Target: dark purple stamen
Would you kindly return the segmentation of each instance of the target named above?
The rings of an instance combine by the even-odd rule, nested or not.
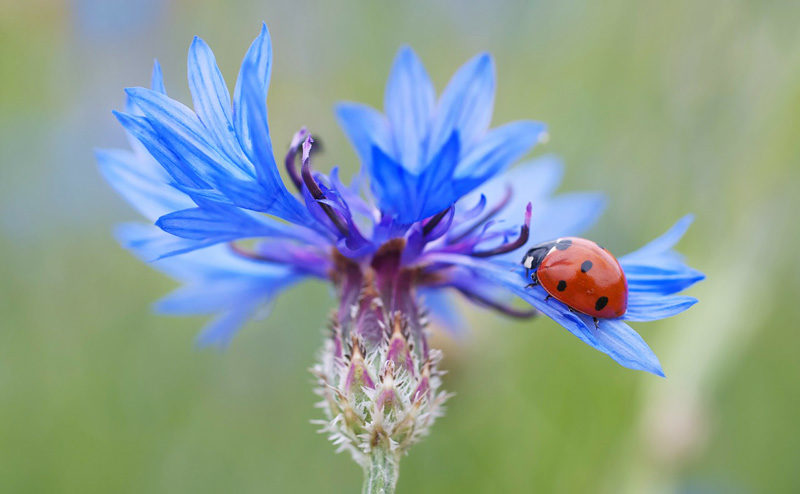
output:
[[[468,299],[476,303],[498,311],[510,317],[522,319],[526,319],[534,317],[538,315],[538,311],[532,309],[530,310],[522,310],[511,307],[486,298],[463,287],[457,287],[455,288]]]
[[[444,210],[438,213],[429,220],[424,226],[422,232],[424,236],[427,236],[441,221],[448,213],[452,207],[452,205]]]
[[[299,174],[295,165],[295,161],[298,149],[308,135],[308,130],[303,126],[299,131],[294,134],[288,151],[285,157],[285,166],[290,178],[299,192],[302,192],[303,182]]]
[[[313,177],[310,164],[310,152],[313,141],[312,136],[307,136],[302,146],[303,150],[302,159],[302,170],[301,172],[303,181],[312,196],[319,201],[325,199],[325,195]],[[345,221],[329,205],[322,202],[318,202],[319,205],[342,235],[346,237],[349,235],[349,229]]]
[[[464,231],[453,237],[448,239],[452,243],[458,242],[472,233],[479,228],[485,223],[490,220],[507,206],[511,199],[513,194],[513,189],[508,183],[506,186],[503,198],[489,211],[485,215]]]
[[[469,254],[474,257],[490,257],[510,252],[519,248],[526,244],[528,240],[530,231],[530,223],[532,207],[531,203],[528,203],[526,210],[524,224],[522,225],[520,233],[517,239],[513,241],[485,251],[476,251]]]

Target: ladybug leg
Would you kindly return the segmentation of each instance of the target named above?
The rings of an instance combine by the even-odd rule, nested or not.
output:
[[[553,297],[549,294],[547,294],[546,298],[543,300],[546,302]]]
[[[536,272],[533,272],[530,276],[532,281],[527,286],[526,284],[526,288],[529,288],[540,285]],[[527,275],[529,270],[526,270],[526,275]]]
[[[599,322],[598,318],[594,317],[593,318],[593,319],[595,326],[596,329],[599,329]]]

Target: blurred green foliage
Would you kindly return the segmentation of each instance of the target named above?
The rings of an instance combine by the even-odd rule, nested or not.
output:
[[[346,455],[338,455],[308,421],[317,417],[308,369],[320,344],[330,294],[322,284],[302,286],[281,298],[268,320],[251,323],[225,352],[197,351],[191,342],[204,320],[152,316],[148,305],[175,285],[119,248],[109,233],[114,222],[136,217],[98,178],[91,148],[126,145],[109,111],[123,105],[122,87],[147,83],[152,56],[161,59],[171,94],[189,102],[185,81],[185,50],[195,33],[212,45],[231,85],[241,57],[264,19],[272,30],[275,60],[269,103],[273,140],[278,151],[302,123],[323,137],[326,151],[317,165],[355,171],[356,161],[330,111],[337,99],[359,100],[379,107],[391,58],[401,43],[410,43],[424,59],[438,88],[470,55],[485,49],[494,53],[499,71],[495,123],[532,117],[549,123],[551,139],[544,151],[563,155],[568,166],[563,190],[599,189],[609,193],[609,211],[590,234],[619,254],[643,244],[688,211],[698,219],[679,248],[710,278],[692,291],[702,303],[672,320],[635,325],[662,359],[667,380],[623,369],[546,320],[516,324],[479,311],[468,314],[472,329],[464,339],[437,338],[446,351],[446,387],[455,393],[446,416],[402,464],[399,492],[800,492],[800,432],[796,417],[800,398],[798,241],[800,92],[800,4],[789,2],[722,1],[494,2],[291,2],[176,1],[167,3],[77,0],[0,3],[0,492],[355,492],[362,474]]]

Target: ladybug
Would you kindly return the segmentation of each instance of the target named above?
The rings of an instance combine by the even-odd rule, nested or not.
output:
[[[526,270],[526,276],[530,276],[532,282],[529,286],[541,285],[548,294],[547,300],[552,297],[568,306],[571,311],[575,311],[592,316],[597,327],[599,318],[619,318],[626,312],[628,291],[627,282],[624,272],[616,258],[607,250],[594,242],[582,238],[566,237],[536,245],[525,254],[522,263]]]

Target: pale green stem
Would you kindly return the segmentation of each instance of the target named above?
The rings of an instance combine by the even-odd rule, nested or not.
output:
[[[399,466],[400,456],[382,448],[375,448],[370,454],[369,464],[365,467],[364,472],[365,476],[363,485],[362,494],[391,494],[395,492],[399,471]]]

